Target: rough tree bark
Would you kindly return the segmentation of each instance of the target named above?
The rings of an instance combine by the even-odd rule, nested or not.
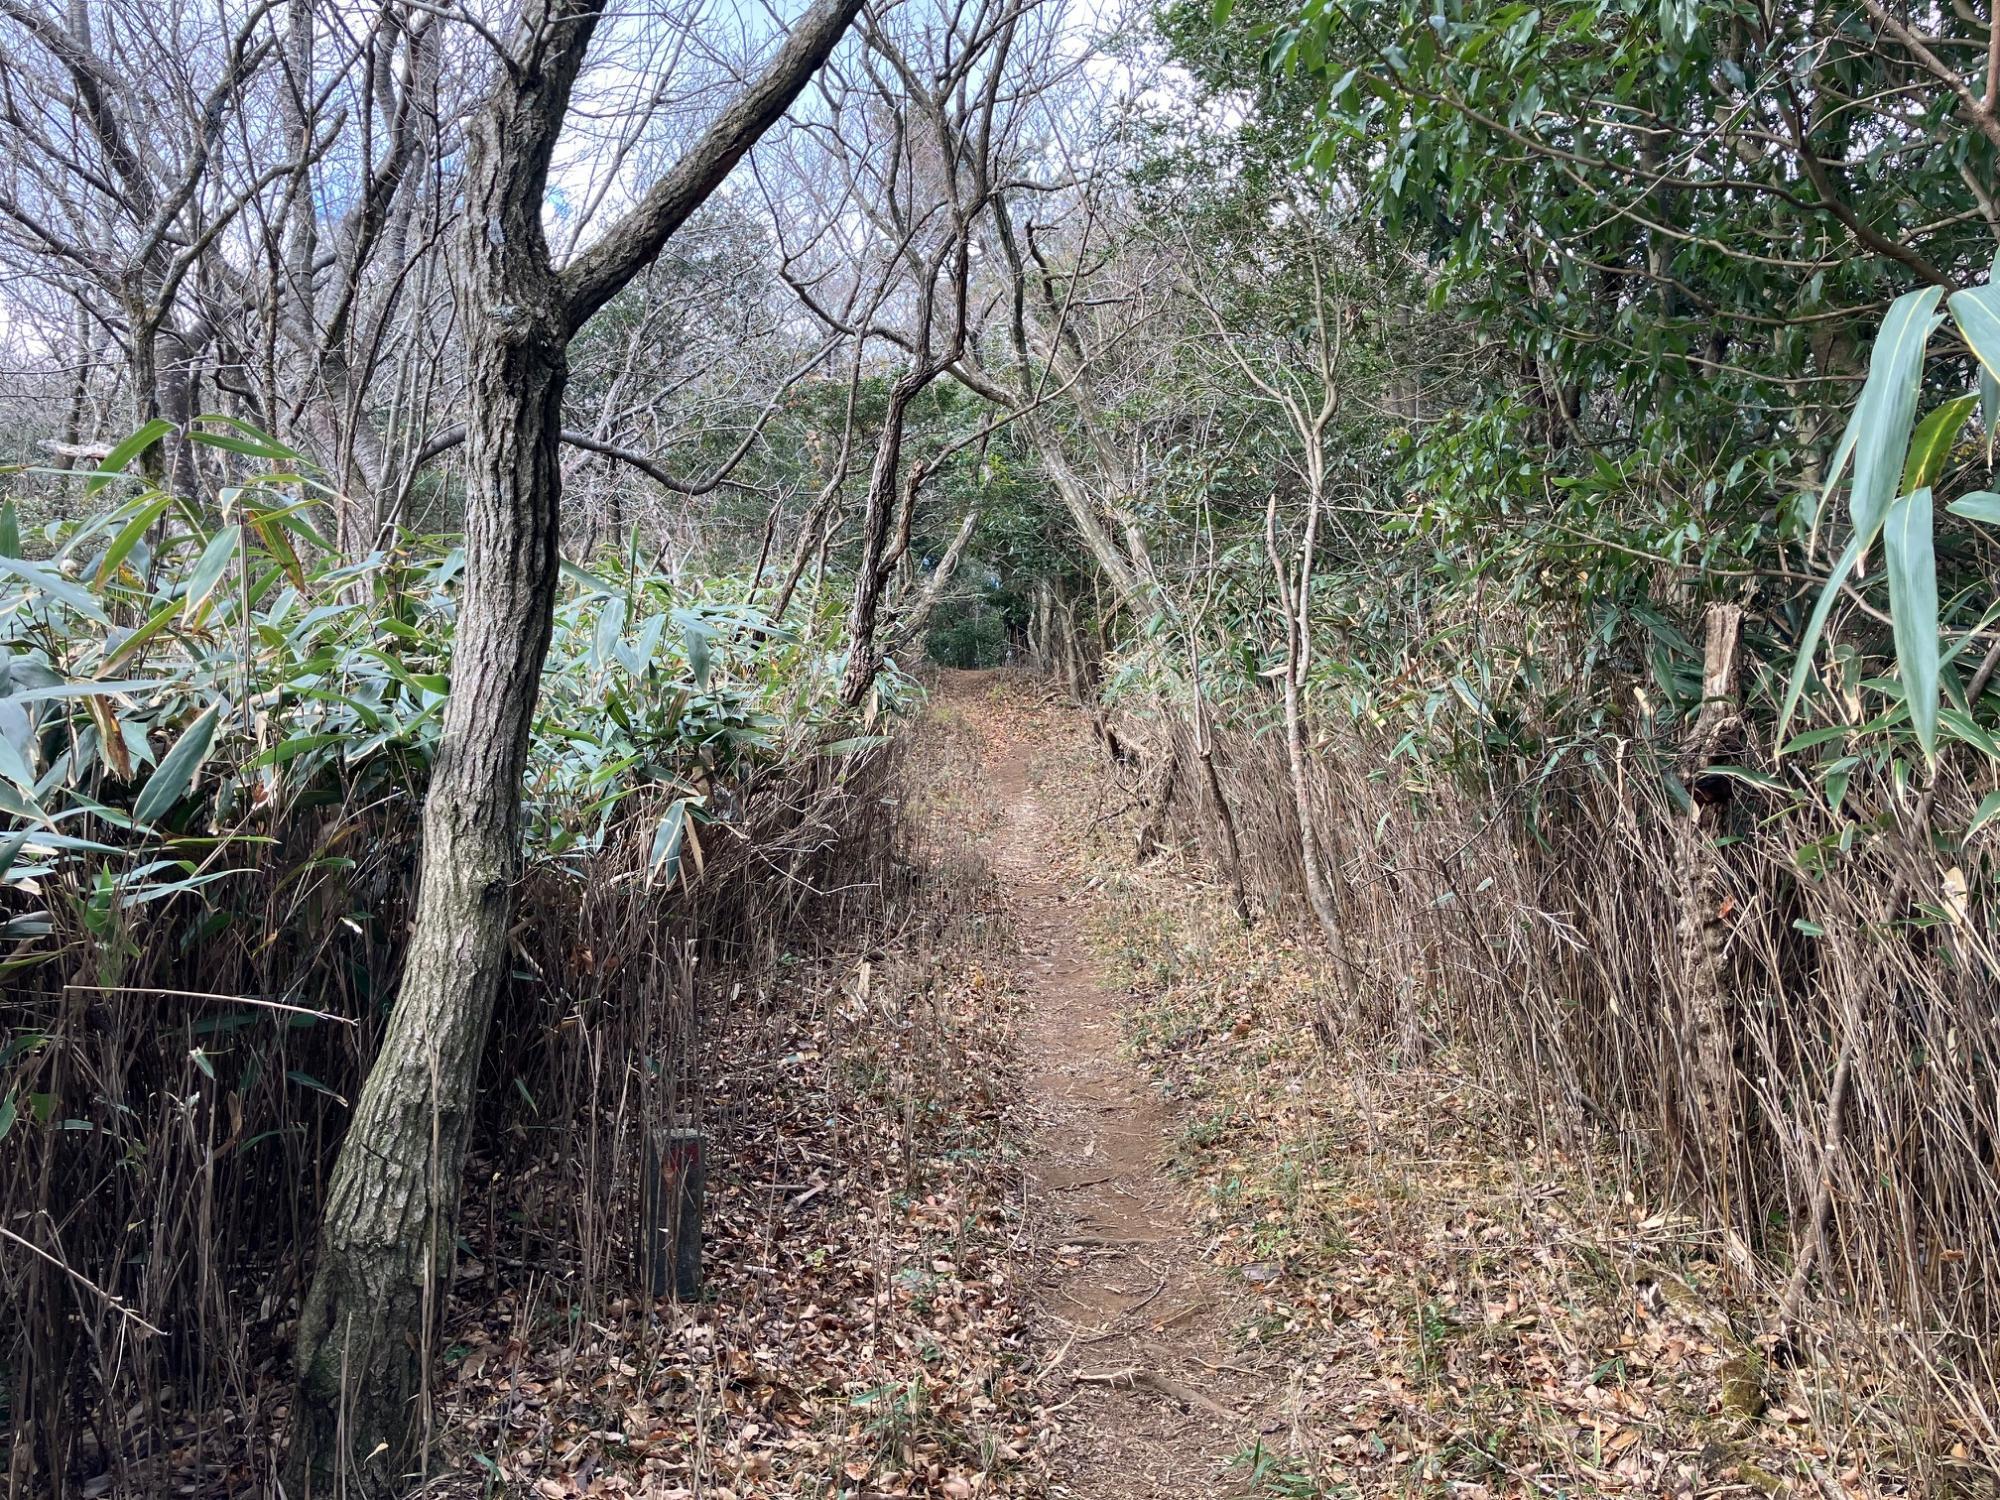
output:
[[[567,345],[585,321],[641,268],[789,105],[847,28],[860,0],[817,0],[771,63],[625,218],[566,269],[552,268],[541,222],[549,164],[604,0],[530,0],[493,92],[470,128],[455,283],[466,340],[470,395],[467,429],[466,570],[448,706],[424,821],[424,851],[414,926],[401,989],[332,1174],[313,1281],[303,1308],[294,1355],[299,1379],[290,1462],[291,1495],[393,1493],[427,1457],[426,1375],[442,1287],[446,1288],[478,1066],[502,975],[520,865],[520,789],[557,591],[561,424]]]
[[[882,660],[875,639],[881,603],[893,560],[889,558],[889,533],[896,505],[907,414],[914,399],[941,373],[942,365],[919,360],[892,387],[867,490],[863,521],[862,551],[848,626],[849,654],[840,692],[841,701],[852,708],[867,700]],[[925,297],[931,296],[935,281],[922,290]]]
[[[470,389],[465,585],[452,664],[453,688],[425,812],[423,862],[415,921],[398,1001],[356,1107],[330,1186],[315,1279],[302,1313],[296,1353],[301,1386],[293,1448],[309,1493],[315,1477],[368,1490],[385,1489],[409,1466],[414,1438],[428,1437],[428,1412],[419,1409],[433,1309],[449,1258],[476,1071],[506,955],[506,933],[520,861],[520,787],[558,577],[560,403],[566,379],[567,316],[547,258],[539,219],[545,176],[514,169],[519,159],[547,162],[584,49],[578,44],[536,58],[506,77],[470,132],[457,291],[466,335]]]
[[[1743,728],[1737,705],[1742,609],[1735,605],[1711,604],[1707,611],[1702,705],[1683,754],[1682,773],[1693,800],[1683,862],[1681,936],[1688,977],[1689,1022],[1694,1042],[1694,1101],[1700,1153],[1706,1169],[1727,1178],[1736,1126],[1735,1023],[1724,977],[1731,911],[1725,868],[1716,842],[1728,829],[1734,782],[1712,770],[1740,754]]]

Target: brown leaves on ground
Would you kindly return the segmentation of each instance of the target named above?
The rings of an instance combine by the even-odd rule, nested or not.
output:
[[[775,1497],[995,1496],[1036,1491],[1042,1485],[1037,1414],[1023,1374],[1023,1284],[1009,1249],[1019,1232],[1020,1190],[1009,1126],[1013,1020],[998,958],[1003,940],[983,871],[969,853],[975,813],[952,802],[967,780],[942,730],[912,784],[922,787],[921,863],[903,927],[874,951],[790,966],[763,1000],[742,997],[710,1043],[705,1117],[711,1133],[704,1302],[691,1306],[616,1296],[595,1307],[550,1277],[525,1280],[454,1318],[443,1417],[462,1474],[482,1474],[514,1494],[724,1500]]]

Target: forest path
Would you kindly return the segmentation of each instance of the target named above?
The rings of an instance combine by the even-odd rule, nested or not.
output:
[[[1255,1372],[1231,1366],[1233,1303],[1240,1295],[1208,1261],[1191,1225],[1187,1192],[1160,1165],[1178,1125],[1121,1043],[1120,1016],[1128,997],[1108,979],[1082,927],[1083,881],[1062,860],[1051,815],[1037,792],[1037,778],[1077,748],[1058,741],[1025,692],[984,674],[948,674],[943,695],[978,735],[989,791],[1000,812],[987,848],[1021,952],[1022,1056],[1030,1132],[1027,1167],[1039,1227],[1051,1248],[1034,1322],[1042,1379],[1064,1430],[1051,1493],[1073,1500],[1180,1500],[1234,1490],[1226,1463],[1252,1441],[1276,1395]]]

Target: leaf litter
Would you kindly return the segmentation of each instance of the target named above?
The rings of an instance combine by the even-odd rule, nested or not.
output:
[[[909,921],[865,950],[792,965],[764,996],[742,998],[709,1042],[707,1101],[712,1143],[707,1191],[704,1301],[688,1305],[624,1295],[591,1313],[554,1278],[527,1278],[455,1310],[440,1417],[457,1474],[514,1494],[694,1499],[1027,1496],[1045,1488],[1044,1429],[1026,1369],[1019,1165],[1013,1120],[1016,1011],[990,878],[969,847],[980,820],[964,750],[940,729],[911,779],[928,832]]]

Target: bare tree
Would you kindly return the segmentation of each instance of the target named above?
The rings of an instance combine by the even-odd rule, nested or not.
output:
[[[1311,660],[1311,590],[1322,525],[1327,513],[1335,418],[1340,412],[1345,338],[1350,315],[1327,263],[1329,246],[1302,216],[1285,236],[1296,266],[1305,273],[1303,314],[1284,296],[1285,324],[1299,328],[1298,336],[1270,336],[1239,308],[1225,311],[1209,288],[1196,279],[1186,287],[1208,317],[1213,347],[1259,399],[1280,413],[1293,444],[1286,456],[1303,492],[1304,514],[1298,536],[1280,539],[1280,487],[1272,486],[1265,515],[1265,548],[1278,603],[1284,645],[1281,678],[1288,767],[1299,834],[1299,850],[1310,908],[1330,948],[1341,953],[1343,940],[1314,812],[1304,728],[1304,693]]]
[[[470,126],[454,272],[467,369],[465,581],[452,667],[453,687],[425,811],[422,870],[403,983],[332,1174],[313,1283],[302,1311],[296,1348],[299,1388],[291,1465],[299,1495],[336,1487],[386,1493],[425,1458],[427,1353],[452,1250],[477,1071],[506,957],[521,855],[520,789],[558,582],[562,417],[568,347],[586,321],[644,268],[804,87],[846,30],[861,0],[818,0],[684,155],[644,191],[626,214],[560,268],[551,259],[542,220],[551,163],[605,0],[530,0],[499,56],[494,87]]]
[[[450,212],[440,146],[454,121],[440,26],[429,8],[401,0],[362,9],[316,0],[270,0],[220,11],[179,1],[101,0],[69,5],[3,0],[0,20],[0,260],[74,309],[79,345],[113,344],[121,354],[113,379],[102,380],[94,358],[83,380],[124,390],[118,434],[157,420],[171,430],[141,461],[190,497],[198,492],[195,448],[179,438],[201,411],[220,408],[319,454],[343,499],[335,525],[356,546],[388,516],[368,513],[362,496],[393,507],[423,409],[435,395],[444,328],[440,242]],[[98,432],[81,432],[81,390],[59,441],[72,457],[105,451]],[[8,292],[10,317],[46,301]]]
[[[123,348],[133,425],[162,420],[184,427],[196,408],[195,364],[210,330],[183,294],[209,251],[251,200],[296,166],[283,160],[240,171],[221,148],[229,125],[240,118],[256,74],[274,52],[275,32],[266,24],[277,0],[260,0],[225,29],[186,35],[179,14],[74,6],[65,14],[18,0],[0,0],[0,12],[20,45],[0,68],[0,124],[5,126],[6,172],[0,187],[0,219],[15,252],[58,271],[92,317],[114,332]],[[171,40],[177,30],[194,46],[215,82],[200,90]],[[150,446],[142,457],[150,470],[163,473],[162,448]],[[176,478],[191,489],[185,449]],[[303,144],[307,157],[324,144],[316,135]]]
[[[909,566],[922,488],[952,456],[996,430],[998,421],[943,440],[919,456],[908,452],[912,414],[924,393],[963,364],[1002,297],[981,263],[991,213],[1005,184],[1031,176],[1041,98],[1059,68],[1059,16],[1034,0],[977,0],[967,6],[903,7],[869,23],[853,66],[827,72],[807,160],[789,162],[791,200],[772,194],[781,236],[788,240],[785,273],[811,314],[867,351],[876,345],[889,352],[889,381],[864,494],[842,699],[855,706],[868,697],[887,645],[909,642],[935,607],[976,527],[976,514],[965,517],[921,584]],[[899,619],[891,587],[900,572],[911,574]],[[1021,413],[1008,401],[999,420],[1011,421]]]
[[[980,343],[952,373],[988,399],[1013,411],[1079,538],[1121,602],[1149,588],[1151,564],[1135,507],[1145,482],[1133,463],[1140,449],[1136,434],[1116,413],[1118,371],[1143,364],[1148,352],[1136,335],[1152,315],[1159,286],[1173,279],[1142,253],[1149,237],[1123,233],[1130,219],[1118,172],[1084,154],[1080,143],[1104,135],[1115,145],[1118,100],[1090,81],[1069,76],[1050,82],[1049,97],[1061,101],[1049,133],[1051,148],[1060,151],[1060,171],[1013,175],[996,198],[987,226],[991,258],[1002,294],[1001,337]],[[1109,131],[1088,124],[1102,114],[1115,117]]]

